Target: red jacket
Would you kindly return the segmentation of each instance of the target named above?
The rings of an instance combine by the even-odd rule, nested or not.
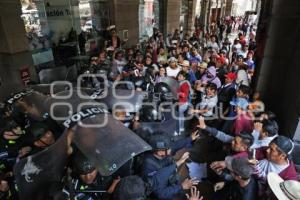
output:
[[[179,104],[183,104],[189,101],[188,100],[188,99],[190,91],[190,85],[188,81],[182,81],[181,83],[180,81],[180,86],[178,90],[178,92]]]
[[[290,163],[289,166],[278,174],[283,180],[294,180],[298,181],[298,175],[294,164],[290,159]]]

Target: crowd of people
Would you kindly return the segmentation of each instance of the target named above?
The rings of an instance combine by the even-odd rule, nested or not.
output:
[[[121,167],[117,172],[110,176],[101,175],[94,163],[73,144],[70,154],[65,176],[60,183],[50,184],[46,191],[37,191],[34,198],[39,199],[96,199],[137,200],[150,199],[165,200],[186,199],[190,200],[213,199],[255,200],[260,199],[300,199],[300,188],[299,175],[291,156],[295,145],[293,141],[280,132],[274,113],[266,110],[259,92],[251,90],[251,83],[255,68],[255,55],[256,51],[255,28],[249,28],[233,33],[235,22],[230,18],[223,18],[207,35],[196,32],[191,35],[176,30],[165,38],[159,30],[155,29],[148,41],[126,50],[120,48],[121,43],[115,31],[112,31],[111,40],[107,42],[107,48],[100,50],[98,57],[91,57],[90,67],[86,70],[91,74],[101,74],[106,76],[110,86],[117,83],[119,89],[142,91],[159,96],[156,104],[169,103],[176,106],[177,119],[173,121],[178,124],[176,131],[180,137],[174,139],[163,129],[146,136],[139,132],[144,123],[155,122],[163,123],[165,119],[157,118],[158,113],[166,113],[163,107],[155,108],[148,105],[142,107],[133,119],[127,121],[125,107],[120,107],[113,116],[151,145],[152,150],[136,156]],[[13,166],[21,160],[42,151],[55,143],[64,131],[46,112],[39,120],[31,116],[41,115],[32,102],[27,102],[22,98],[16,98],[13,105],[4,104],[1,108],[0,171],[0,199],[19,199],[18,192],[14,179]],[[91,83],[86,84],[91,88],[100,87],[94,79]],[[175,95],[172,86],[176,88]]]

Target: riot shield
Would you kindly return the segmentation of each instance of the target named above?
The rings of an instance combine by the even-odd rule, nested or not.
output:
[[[63,124],[67,119],[71,118],[73,114],[80,113],[81,110],[86,108],[95,106],[104,108],[105,105],[100,104],[94,101],[85,93],[72,88],[72,89],[67,91],[63,91],[51,96],[45,103],[48,110],[48,112],[52,119],[53,119],[59,124],[63,125]],[[81,120],[81,116],[80,118],[76,118],[78,122],[79,121]]]
[[[136,112],[142,107],[143,101],[147,94],[146,92],[130,90],[118,89],[109,88],[99,89],[95,89],[82,87],[80,88],[75,88],[73,89],[81,92],[87,95],[87,98],[89,98],[98,102],[105,104],[109,110],[113,110],[116,106],[122,106],[126,112]]]
[[[8,98],[7,97],[6,104],[11,105],[12,105],[17,101],[25,96],[26,96],[32,93],[34,91],[30,89],[29,90],[25,90],[15,93],[11,94]]]
[[[67,71],[67,70],[66,66],[61,66],[59,67],[58,67],[46,69],[41,70],[38,74],[39,75],[40,83],[45,84],[47,84],[52,83],[52,82],[61,80],[62,81],[66,79]]]
[[[27,94],[16,100],[15,101],[13,104],[21,110],[21,112],[25,113],[30,117],[38,121],[41,121],[45,119],[46,115],[48,115],[48,109],[46,103],[50,97],[34,91],[31,91],[31,92]]]
[[[42,84],[32,85],[28,85],[28,88],[41,93],[46,95],[51,94],[56,94],[56,93],[70,89],[70,85],[69,84],[57,83],[55,85],[49,84]],[[52,90],[51,88],[52,86]]]
[[[64,174],[64,169],[66,165],[68,154],[67,135],[66,131],[59,139],[57,142],[48,148],[38,153],[23,159],[16,163],[14,167],[14,173],[16,182],[18,187],[20,200],[25,200],[32,199],[30,200],[41,199],[45,199],[49,194],[49,190],[54,183],[60,182]]]
[[[99,98],[97,101],[105,103],[108,107],[108,108],[112,110],[116,106],[122,106],[125,108],[126,112],[137,112],[142,107],[143,101],[147,94],[146,92],[140,91],[129,90],[119,89],[110,88],[108,91],[107,95],[103,98]]]
[[[51,107],[50,116],[60,124],[62,124],[65,128],[74,130],[73,142],[96,166],[100,173],[104,176],[108,176],[112,174],[134,156],[143,152],[152,149],[149,145],[129,129],[124,126],[121,122],[113,118],[107,111],[105,104],[91,100],[90,98],[81,98],[77,90],[69,94],[65,91],[57,94],[48,101],[48,107]],[[84,96],[88,96],[86,92]],[[63,100],[59,98],[64,97]],[[69,95],[70,97],[66,98]]]
[[[151,135],[155,132],[157,131],[161,131],[165,132],[172,142],[173,141],[174,141],[181,137],[180,133],[178,131],[178,121],[172,118],[169,119],[162,122],[143,122],[141,123],[136,131],[137,134],[145,140],[148,140]]]
[[[115,119],[109,114],[100,114],[93,117],[87,118],[82,121],[82,125],[78,125],[74,128],[75,132],[73,141],[76,145],[96,166],[101,175],[105,176],[109,176],[115,172],[124,164],[129,160],[135,156],[141,153],[152,149],[148,144],[129,129],[125,127],[122,123]],[[97,126],[105,121],[106,123],[99,127]],[[106,120],[102,119],[106,117]]]

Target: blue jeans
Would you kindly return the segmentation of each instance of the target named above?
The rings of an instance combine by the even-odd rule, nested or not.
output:
[[[183,131],[185,130],[184,125],[184,118],[185,118],[184,114],[185,112],[188,108],[189,103],[187,102],[181,105],[179,105],[179,131]]]

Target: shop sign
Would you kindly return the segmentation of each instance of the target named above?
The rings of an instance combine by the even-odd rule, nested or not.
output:
[[[26,85],[30,80],[30,74],[29,67],[24,67],[20,69],[20,73],[21,79],[24,85]]]
[[[72,13],[69,7],[65,6],[54,6],[56,7],[50,6],[52,7],[47,7],[46,10],[47,17],[64,17],[71,16],[72,14]]]

